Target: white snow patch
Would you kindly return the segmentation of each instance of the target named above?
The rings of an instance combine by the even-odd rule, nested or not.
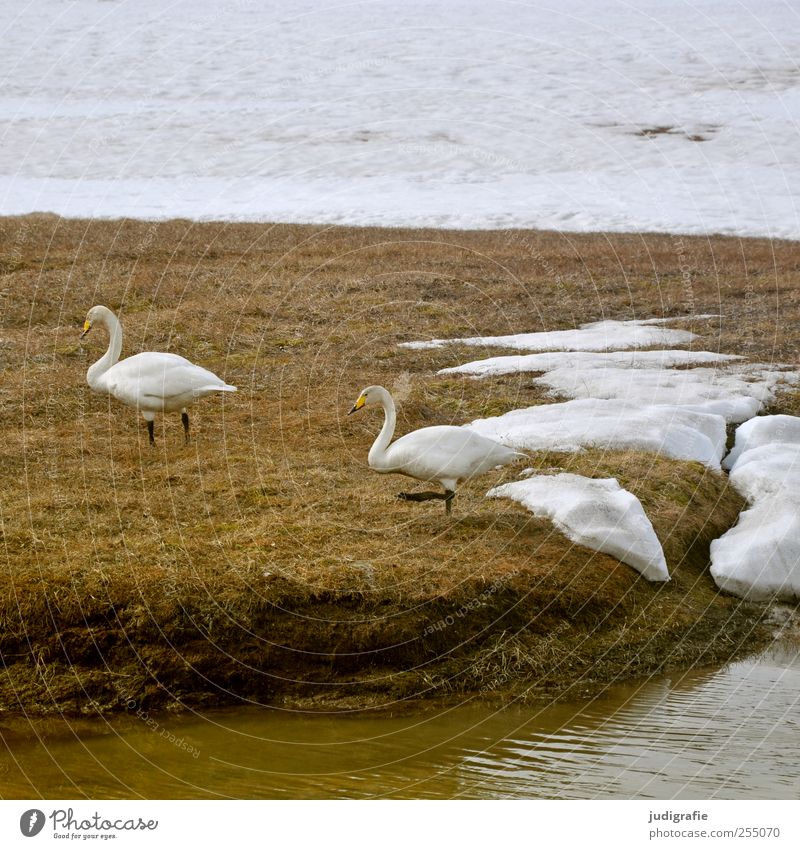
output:
[[[750,508],[742,513],[736,526],[711,544],[711,573],[720,588],[739,596],[752,600],[780,599],[790,601],[800,600],[800,419],[792,416],[766,416],[746,422],[737,431],[735,447],[725,462],[730,468],[731,483],[749,500]]]
[[[730,480],[738,491],[751,503],[758,503],[763,500],[775,496],[782,496],[788,501],[794,501],[800,508],[800,442],[793,444],[784,444],[778,443],[761,445],[743,452],[735,462],[730,472]]]
[[[778,443],[800,444],[800,418],[788,415],[776,415],[755,417],[740,425],[736,430],[734,446],[723,462],[723,468],[731,469],[739,457],[745,452],[760,446]]]
[[[597,352],[595,353],[588,351],[563,351],[495,357],[469,362],[465,364],[439,370],[439,374],[465,374],[478,377],[487,377],[511,374],[548,372],[558,369],[567,369],[578,372],[588,369],[624,368],[661,369],[692,365],[727,362],[742,359],[742,356],[702,351],[664,350]]]
[[[455,340],[470,345],[504,345],[517,348],[571,346],[583,350],[557,351],[487,358],[440,370],[439,374],[465,374],[477,377],[527,373],[541,373],[532,383],[549,388],[552,395],[574,399],[600,399],[626,401],[640,406],[665,405],[723,416],[727,422],[742,422],[755,416],[765,404],[773,401],[778,387],[800,383],[800,372],[779,364],[737,363],[741,356],[705,351],[661,350],[601,350],[609,341],[610,325],[614,325],[614,341],[618,347],[635,346],[645,341],[638,334],[656,331],[663,333],[684,332],[652,327],[658,320],[638,320],[629,322],[601,322],[582,326],[579,330]],[[406,347],[431,347],[445,344],[445,339],[430,342],[407,343]]]
[[[650,581],[666,581],[670,579],[661,545],[638,499],[631,493],[621,488],[616,479],[592,479],[572,474],[562,473],[550,476],[538,476],[501,485],[489,491],[487,497],[512,499],[520,503],[536,516],[551,519],[557,528],[575,543],[613,556],[634,568]]]
[[[721,589],[748,600],[759,601],[774,599],[789,601],[800,601],[800,512],[796,503],[787,503],[780,497],[773,497],[759,502],[741,514],[737,525],[711,544],[711,574]]]
[[[559,367],[533,380],[535,384],[547,386],[554,395],[571,398],[600,398],[632,402],[642,406],[657,404],[683,407],[687,409],[721,415],[729,422],[741,422],[756,415],[765,404],[774,400],[776,390],[781,384],[790,385],[800,381],[800,373],[757,364],[740,364],[721,369],[699,368],[678,370],[672,369],[638,369],[613,367],[580,369]]]
[[[672,319],[652,319],[623,321],[609,320],[584,324],[576,329],[513,334],[498,336],[482,336],[401,343],[400,347],[415,349],[432,349],[451,344],[486,347],[503,347],[521,350],[538,351],[602,351],[685,344],[696,338],[696,334],[683,330],[670,329],[655,326]],[[707,316],[697,316],[684,319],[703,318]]]
[[[726,440],[725,421],[721,416],[674,407],[660,405],[646,406],[619,400],[583,399],[561,403],[541,405],[512,411],[500,416],[476,420],[468,426],[480,434],[519,450],[573,452],[588,448],[607,450],[641,450],[682,460],[696,460],[716,470],[724,452]]]

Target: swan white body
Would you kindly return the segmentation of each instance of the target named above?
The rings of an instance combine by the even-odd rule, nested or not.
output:
[[[448,514],[458,484],[525,456],[493,440],[461,427],[451,426],[431,426],[414,431],[391,443],[396,424],[395,405],[389,392],[381,386],[370,386],[363,390],[350,412],[355,412],[367,405],[380,404],[385,412],[384,424],[368,455],[369,467],[378,472],[402,474],[426,482],[439,482],[446,493],[400,493],[399,497],[408,500],[420,501],[437,498],[445,500]]]
[[[110,395],[125,404],[139,410],[147,422],[151,444],[154,440],[152,424],[156,413],[181,411],[187,441],[189,432],[187,406],[212,392],[234,392],[237,388],[227,384],[210,371],[194,364],[183,357],[170,353],[144,352],[119,361],[122,345],[122,327],[114,313],[104,306],[95,306],[88,313],[82,337],[96,324],[104,325],[110,333],[109,347],[105,355],[87,370],[87,383],[94,392]]]

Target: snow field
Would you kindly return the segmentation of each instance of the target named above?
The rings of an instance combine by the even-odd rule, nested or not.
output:
[[[105,3],[94,0],[5,0],[0,73],[0,211],[5,214],[49,211],[68,216],[247,220],[450,228],[535,228],[565,231],[712,233],[800,239],[800,148],[797,144],[800,37],[796,8],[783,0],[640,0],[623,8],[611,0],[561,0],[556,5],[470,0],[379,0],[343,4],[332,0],[134,0]]]

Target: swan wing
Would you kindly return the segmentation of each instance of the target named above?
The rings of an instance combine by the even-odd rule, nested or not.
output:
[[[421,480],[464,480],[510,462],[519,455],[516,451],[467,429],[453,426],[437,426],[417,430],[400,438],[388,447],[384,456],[386,468],[380,470],[401,472]]]
[[[211,371],[196,365],[178,355],[168,353],[144,352],[127,358],[119,362],[106,373],[105,380],[111,394],[126,403],[145,408],[166,409],[177,408],[211,392],[220,391],[235,391],[235,387],[229,386]]]

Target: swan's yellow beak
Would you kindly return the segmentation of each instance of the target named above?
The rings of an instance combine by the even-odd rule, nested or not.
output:
[[[86,320],[84,323],[83,328],[79,338],[83,338],[91,330],[92,324],[90,321]]]
[[[366,401],[365,396],[361,395],[347,414],[350,415],[358,411],[365,405]]]

